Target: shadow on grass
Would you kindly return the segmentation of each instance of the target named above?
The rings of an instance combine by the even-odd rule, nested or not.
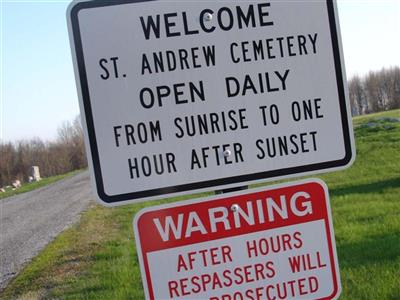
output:
[[[83,299],[81,298],[89,299],[93,299],[93,297],[90,297],[91,294],[100,295],[110,291],[112,290],[108,287],[99,285],[100,284],[94,284],[92,285],[78,288],[74,286],[74,288],[70,290],[62,290],[62,292],[56,293],[53,295],[51,295],[51,297],[55,296],[58,300],[59,298],[57,297],[61,297],[64,299]]]
[[[369,193],[380,193],[384,192],[385,189],[392,188],[400,187],[400,177],[391,179],[381,181],[365,184],[341,188],[331,189],[329,193],[333,196],[341,196],[350,194],[355,193],[362,193],[360,194]]]
[[[341,267],[352,268],[372,264],[391,263],[400,257],[400,235],[396,233],[386,235],[369,237],[368,240],[362,240],[358,242],[339,245],[337,247],[339,259]]]

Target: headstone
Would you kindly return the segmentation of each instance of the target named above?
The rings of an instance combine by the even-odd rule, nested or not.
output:
[[[38,166],[32,166],[30,170],[30,176],[34,177],[33,178],[33,181],[40,181],[41,179],[40,175],[39,168]]]
[[[21,184],[20,180],[17,179],[12,182],[12,187],[15,189],[19,188],[20,186],[21,188]]]

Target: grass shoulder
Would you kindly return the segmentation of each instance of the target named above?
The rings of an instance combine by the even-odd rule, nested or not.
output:
[[[19,194],[28,192],[37,189],[55,182],[75,175],[82,171],[83,170],[77,170],[63,174],[44,178],[41,180],[37,182],[25,183],[19,188],[12,190],[14,189],[7,189],[6,192],[0,193],[0,199],[2,199]]]

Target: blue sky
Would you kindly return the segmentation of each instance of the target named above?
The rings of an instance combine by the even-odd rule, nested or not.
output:
[[[65,16],[66,8],[70,1],[13,1],[0,0],[1,26],[1,65],[0,140],[9,141],[39,137],[45,140],[55,139],[58,127],[62,122],[74,119],[79,113],[79,109],[72,64]],[[363,1],[343,0],[339,2],[339,13],[347,74],[348,78],[355,74],[363,75],[369,71],[400,64],[400,0]]]

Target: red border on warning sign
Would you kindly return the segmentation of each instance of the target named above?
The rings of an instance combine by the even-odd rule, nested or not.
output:
[[[320,220],[324,220],[334,288],[332,294],[320,299],[336,299],[340,294],[341,289],[338,263],[330,207],[328,191],[326,184],[317,178],[291,183],[273,186],[266,188],[236,192],[223,195],[146,208],[140,211],[135,217],[133,224],[142,277],[146,299],[154,299],[153,285],[147,258],[147,254],[151,252],[210,241],[252,233]],[[224,207],[230,210],[233,203],[242,204],[268,198],[279,199],[283,194],[288,199],[298,192],[304,192],[310,195],[312,206],[312,213],[302,216],[295,215],[289,208],[287,219],[277,219],[271,222],[267,220],[263,223],[257,223],[251,226],[246,224],[240,228],[233,228],[226,230],[221,226],[217,228],[216,232],[210,232],[206,235],[195,231],[189,238],[171,239],[164,243],[154,223],[153,219],[169,216],[175,221],[180,214],[186,214],[195,211],[200,218],[206,228],[211,225],[207,222],[209,209]],[[227,218],[233,225],[233,214],[229,214]],[[182,228],[186,228],[188,218],[184,218]],[[257,218],[259,213],[255,209],[254,213]]]

